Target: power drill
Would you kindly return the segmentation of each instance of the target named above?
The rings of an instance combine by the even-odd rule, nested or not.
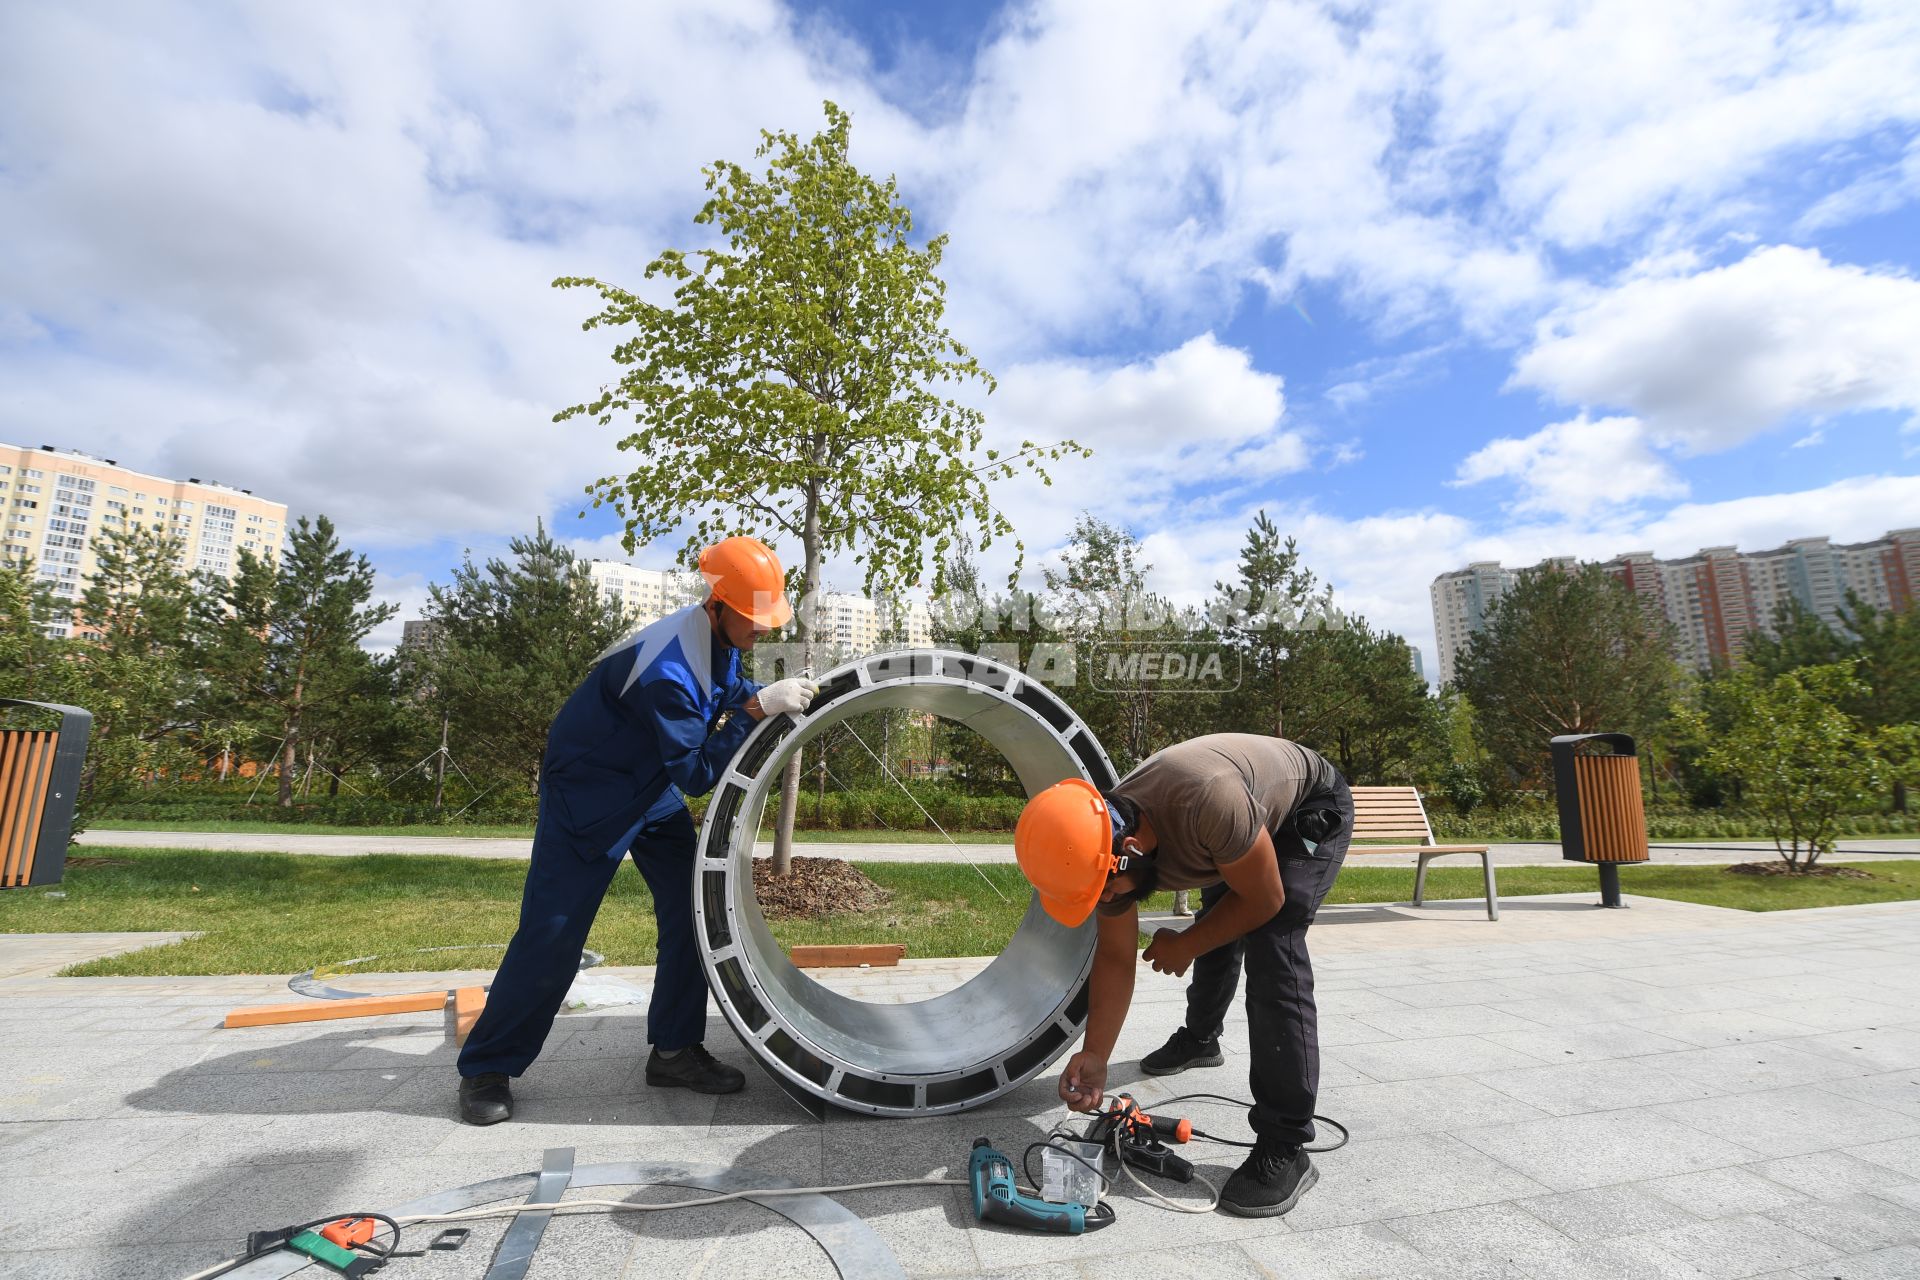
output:
[[[1111,1218],[1087,1220],[1085,1208],[1079,1204],[1055,1204],[1026,1197],[1018,1191],[1010,1158],[991,1146],[989,1138],[982,1136],[974,1142],[970,1158],[969,1173],[974,1211],[978,1219],[1044,1232],[1076,1235],[1105,1225]]]
[[[1107,1110],[1096,1117],[1087,1130],[1086,1139],[1110,1148],[1117,1146],[1120,1158],[1130,1165],[1145,1172],[1183,1183],[1191,1181],[1194,1171],[1191,1163],[1171,1150],[1162,1139],[1184,1144],[1192,1136],[1192,1125],[1188,1119],[1151,1115],[1143,1111],[1130,1095],[1122,1094],[1115,1097]]]

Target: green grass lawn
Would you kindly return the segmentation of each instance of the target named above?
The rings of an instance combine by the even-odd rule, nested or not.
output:
[[[78,966],[79,975],[162,975],[286,973],[363,955],[382,955],[384,971],[492,966],[498,953],[407,955],[418,948],[504,944],[515,928],[524,867],[516,862],[409,855],[338,857],[187,851],[88,849],[85,857],[105,861],[72,866],[59,887],[0,892],[0,932],[199,931],[202,937]],[[896,895],[888,906],[814,922],[776,922],[774,932],[785,944],[903,941],[913,957],[993,954],[1010,937],[1027,904],[1027,890],[1014,867],[860,862],[861,869]],[[1870,865],[1871,880],[1796,880],[1728,875],[1712,867],[1630,867],[1621,869],[1626,892],[1749,910],[1774,910],[1920,898],[1920,861]],[[646,888],[638,875],[622,870],[588,943],[615,964],[652,964],[657,940]],[[1328,899],[1335,904],[1406,901],[1411,891],[1411,868],[1348,866]],[[1501,868],[1501,896],[1597,891],[1597,875],[1590,867]],[[1430,896],[1471,899],[1481,893],[1478,869],[1437,867],[1429,875]]]

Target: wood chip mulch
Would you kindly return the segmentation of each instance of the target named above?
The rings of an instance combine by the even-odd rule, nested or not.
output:
[[[1754,862],[1730,865],[1724,869],[1729,874],[1759,876],[1806,876],[1821,878],[1872,880],[1877,878],[1870,873],[1854,867],[1816,865],[1811,868],[1794,869],[1781,860]]]
[[[863,911],[886,904],[893,895],[846,861],[834,858],[794,856],[788,876],[774,876],[772,858],[755,858],[753,868],[754,893],[764,916],[770,919],[783,918],[819,919],[837,913]]]

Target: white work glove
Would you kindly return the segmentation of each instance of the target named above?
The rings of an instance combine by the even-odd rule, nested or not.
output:
[[[819,684],[809,679],[798,677],[791,677],[773,683],[761,689],[757,695],[761,709],[767,716],[804,713],[819,690]]]

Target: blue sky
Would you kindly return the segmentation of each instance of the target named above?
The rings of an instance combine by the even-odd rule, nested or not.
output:
[[[949,322],[1000,380],[984,407],[993,439],[1077,437],[1096,457],[1058,470],[1053,491],[1011,482],[998,497],[1040,565],[1084,509],[1125,524],[1145,540],[1159,588],[1190,600],[1227,572],[1252,514],[1266,508],[1345,603],[1433,651],[1427,589],[1434,574],[1476,560],[1764,545],[1815,533],[1856,541],[1920,521],[1920,9],[1911,4],[1634,3],[1102,4],[663,3],[658,4],[326,6],[12,4],[0,13],[0,440],[73,446],[167,474],[213,475],[334,518],[409,614],[466,548],[486,556],[542,518],[590,554],[618,553],[610,518],[576,519],[582,485],[621,466],[610,431],[549,420],[611,375],[606,336],[579,332],[586,299],[546,288],[556,274],[593,274],[632,285],[660,248],[698,246],[702,163],[749,158],[762,126],[812,132],[828,97],[853,112],[855,159],[898,178],[922,231],[948,233]]]

